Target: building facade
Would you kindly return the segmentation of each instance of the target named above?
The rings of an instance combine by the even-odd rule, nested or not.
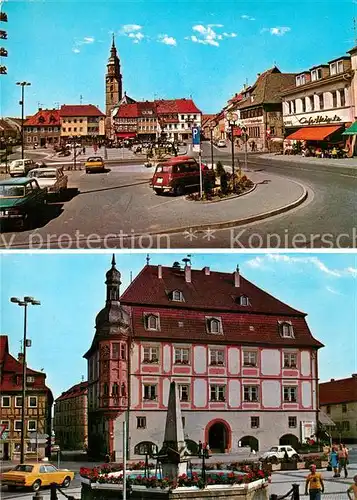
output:
[[[61,135],[61,126],[59,110],[55,109],[49,110],[40,108],[36,114],[26,119],[24,123],[24,140],[25,146],[30,147],[34,146],[45,147],[49,145],[55,146],[54,145],[59,144]]]
[[[69,140],[73,139],[82,141],[84,143],[94,143],[103,140],[105,137],[105,116],[95,105],[89,104],[91,105],[62,105],[59,112],[61,123],[61,142],[65,143]]]
[[[114,262],[106,277],[107,295],[106,307],[96,317],[96,333],[89,351],[85,354],[88,364],[89,449],[93,455],[109,452],[115,460],[122,455],[122,428],[126,410],[131,455],[135,455],[137,445],[143,442],[162,443],[170,381],[178,382],[185,435],[187,442],[207,441],[213,451],[236,452],[240,446],[248,445],[257,450],[281,443],[294,445],[314,431],[318,417],[317,391],[318,377],[317,353],[322,344],[313,338],[306,322],[305,315],[270,296],[242,277],[237,269],[233,274],[212,272],[208,267],[193,271],[188,263],[183,270],[177,262],[172,268],[146,265],[120,298],[120,274]]]
[[[350,378],[336,380],[332,379],[328,382],[319,384],[319,397],[321,410],[326,413],[335,425],[328,428],[334,442],[353,443],[357,443],[357,374],[353,374]]]
[[[22,401],[22,383],[23,357],[21,353],[16,360],[9,352],[7,335],[0,335],[0,423],[7,427],[0,441],[0,455],[3,460],[20,460],[21,423]],[[46,439],[37,439],[31,436],[38,434],[42,435],[46,434],[51,435],[51,410],[53,402],[52,393],[45,383],[46,375],[42,372],[35,371],[27,367],[26,372],[25,430],[25,455],[27,461],[45,457]]]
[[[61,394],[55,401],[54,412],[54,429],[56,437],[56,443],[59,444],[60,448],[66,450],[82,450],[87,448],[88,429],[87,414],[88,407],[87,400],[87,382],[82,381]]]
[[[295,81],[295,74],[285,73],[281,73],[277,67],[274,67],[258,75],[256,82],[251,86],[246,86],[241,92],[241,100],[235,108],[239,114],[238,118],[240,127],[244,127],[248,137],[251,146],[254,141],[254,149],[257,151],[281,151],[284,135],[283,114],[282,110],[281,93],[283,90],[293,85]]]
[[[341,134],[351,125],[355,117],[352,83],[353,79],[352,62],[352,57],[356,58],[356,53],[352,52],[352,56],[343,56],[328,62],[327,64],[321,64],[313,67],[308,70],[296,75],[294,85],[282,91],[283,109],[285,136],[287,140],[320,141],[335,143],[340,142],[344,143],[345,139]]]

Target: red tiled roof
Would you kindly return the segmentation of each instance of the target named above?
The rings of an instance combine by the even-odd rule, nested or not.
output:
[[[337,404],[351,402],[357,402],[357,376],[355,373],[352,377],[344,379],[336,380],[319,384],[319,398],[320,406],[323,405]]]
[[[155,337],[171,335],[176,338],[186,338],[189,331],[189,339],[193,338],[207,341],[208,337],[205,331],[204,319],[205,315],[222,313],[225,317],[224,334],[223,338],[228,341],[287,344],[321,347],[323,345],[313,338],[305,320],[306,314],[295,309],[273,297],[244,278],[240,275],[240,286],[235,288],[233,274],[217,272],[211,272],[207,276],[203,270],[191,270],[191,283],[185,282],[185,272],[167,267],[162,267],[162,279],[158,278],[158,267],[148,265],[143,269],[122,295],[121,299],[122,305],[139,306],[147,309],[162,311],[161,332],[154,332]],[[296,339],[281,338],[277,321],[292,320]],[[145,331],[142,317],[134,317],[134,324],[135,334],[148,337],[154,333]],[[174,290],[180,290],[184,297],[184,302],[174,302],[170,300],[167,293]],[[242,295],[248,296],[250,306],[242,306],[235,300]],[[178,327],[178,315],[185,319],[185,328]],[[171,318],[168,308],[174,312]],[[219,342],[223,336],[216,336]],[[254,330],[250,331],[249,326],[254,326]],[[214,342],[214,336],[210,335],[210,339]]]
[[[25,121],[24,126],[60,126],[60,114],[59,110],[49,110],[40,110],[34,115],[30,117]]]
[[[139,103],[134,103],[130,104],[124,104],[119,107],[116,115],[115,116],[119,118],[135,118],[139,117],[138,104]]]
[[[60,109],[60,117],[74,117],[81,116],[92,117],[105,116],[105,114],[100,111],[96,106],[89,104],[91,105],[62,105]]]
[[[88,382],[87,381],[83,381],[71,387],[71,388],[64,392],[55,400],[56,402],[69,399],[83,395],[87,393]]]
[[[200,111],[195,104],[192,99],[180,98],[182,99],[164,100],[156,100],[155,102],[158,114],[181,113],[200,113]]]

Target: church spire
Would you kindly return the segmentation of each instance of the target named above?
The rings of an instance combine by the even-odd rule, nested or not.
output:
[[[106,283],[107,291],[106,304],[109,305],[114,301],[119,301],[120,293],[120,287],[121,283],[120,279],[122,274],[117,270],[116,265],[115,255],[113,253],[111,264],[111,268],[106,274],[106,280],[105,285]]]

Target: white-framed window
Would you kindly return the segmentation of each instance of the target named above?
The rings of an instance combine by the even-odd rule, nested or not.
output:
[[[220,385],[212,384],[214,385],[210,385],[210,401],[216,401],[223,402],[225,401],[226,387],[225,385]]]
[[[221,334],[223,333],[222,328],[222,322],[221,318],[210,317],[206,317],[206,328],[208,333],[215,334]]]
[[[340,99],[340,105],[341,107],[345,107],[346,105],[346,98],[345,91],[344,89],[340,89],[339,91]]]
[[[146,429],[146,416],[140,416],[138,417],[137,418],[137,429]]]
[[[153,314],[149,313],[151,314],[147,314],[144,316],[145,324],[145,328],[148,330],[154,331],[158,331],[160,328],[159,315]]]
[[[159,361],[159,347],[155,346],[151,347],[146,345],[143,349],[143,362],[146,363],[158,363]]]
[[[5,430],[5,431],[9,431],[10,429],[10,421],[8,420],[1,420],[1,423],[2,425],[6,425]]]
[[[38,401],[37,396],[29,396],[28,399],[28,404],[30,408],[37,408],[37,403]]]
[[[306,82],[306,76],[307,75],[304,74],[296,76],[296,86],[300,86],[305,84]]]
[[[27,376],[26,379],[27,383],[34,383],[35,381],[35,377],[31,376]]]
[[[220,365],[223,366],[225,362],[225,358],[224,353],[225,355],[224,349],[215,349],[215,348],[209,350],[209,362],[210,366]]]
[[[183,293],[179,290],[173,290],[171,294],[171,299],[172,301],[183,302],[184,300]]]
[[[21,407],[22,405],[22,396],[16,396],[15,399],[15,407]]]
[[[36,420],[29,420],[28,423],[28,431],[36,431],[37,429],[37,424]]]
[[[241,306],[249,306],[250,304],[249,298],[245,295],[241,295],[238,299],[238,304]]]
[[[297,426],[297,417],[295,416],[289,416],[288,419],[288,427],[291,428],[296,428]]]
[[[157,398],[157,385],[155,384],[144,384],[143,389],[143,399],[146,400],[154,400],[154,402]]]
[[[284,354],[283,367],[286,368],[296,368],[297,366],[297,354],[295,353],[285,352]]]
[[[291,321],[279,321],[279,323],[280,333],[283,338],[294,338],[294,332],[293,327]]]
[[[180,384],[178,385],[179,397],[180,401],[186,402],[189,401],[190,397],[190,388],[188,384]]]
[[[256,367],[257,365],[257,351],[244,351],[243,354],[243,366]]]
[[[14,423],[14,430],[17,431],[21,431],[22,427],[22,421],[20,420],[15,420]]]
[[[311,71],[311,80],[314,81],[320,80],[322,77],[322,68],[317,68]]]
[[[244,401],[247,402],[257,402],[259,399],[259,390],[258,386],[244,386],[243,394],[244,396]]]
[[[344,69],[343,66],[343,62],[341,59],[340,61],[336,61],[330,64],[330,72],[331,76],[342,73]]]
[[[175,347],[175,351],[174,349],[175,355],[175,364],[189,364],[190,360],[190,349],[188,348]]]
[[[283,389],[283,401],[286,402],[292,402],[296,403],[297,401],[297,387],[295,386],[284,386]]]
[[[314,111],[315,107],[314,95],[310,96],[309,95],[309,99],[310,109],[312,111]]]
[[[1,406],[4,408],[9,408],[11,405],[11,397],[9,396],[2,396],[1,401]]]

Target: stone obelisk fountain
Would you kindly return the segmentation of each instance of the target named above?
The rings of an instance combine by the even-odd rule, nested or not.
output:
[[[164,438],[163,446],[159,453],[159,459],[162,465],[162,469],[163,477],[167,477],[171,479],[175,479],[180,475],[187,474],[187,458],[186,460],[187,451],[184,436],[179,396],[175,381],[170,383],[170,388]]]

